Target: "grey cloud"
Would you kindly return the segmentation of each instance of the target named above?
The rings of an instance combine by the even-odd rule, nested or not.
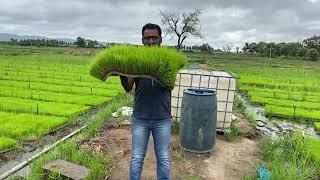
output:
[[[78,36],[82,36],[103,41],[114,41],[121,42],[140,43],[141,27],[148,22],[161,23],[159,11],[184,12],[193,10],[195,8],[203,9],[203,13],[200,18],[202,23],[202,31],[206,37],[204,40],[189,38],[185,41],[188,44],[203,43],[207,42],[217,47],[222,47],[225,43],[233,42],[235,46],[241,46],[247,41],[294,41],[301,40],[306,37],[319,33],[320,27],[319,16],[320,2],[315,0],[273,0],[266,1],[260,0],[166,0],[159,1],[153,0],[140,0],[136,1],[122,0],[71,0],[67,1],[59,0],[52,1],[38,0],[12,0],[10,1],[0,0],[0,31],[5,31],[9,33],[40,35],[51,37],[61,37],[74,38]],[[175,44],[175,40],[170,40],[170,36],[165,36],[164,41],[165,44]]]

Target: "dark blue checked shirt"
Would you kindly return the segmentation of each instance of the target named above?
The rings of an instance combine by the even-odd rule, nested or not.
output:
[[[135,82],[136,86],[134,104],[133,112],[132,116],[136,118],[150,119],[157,120],[171,118],[171,90],[163,87],[158,83],[154,80],[147,78],[135,78]]]

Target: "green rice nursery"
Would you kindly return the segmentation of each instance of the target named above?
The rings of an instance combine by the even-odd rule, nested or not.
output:
[[[93,108],[110,101],[115,97],[124,93],[120,84],[119,77],[110,77],[106,82],[102,82],[89,75],[89,65],[93,58],[92,57],[57,55],[48,55],[0,56],[0,125],[0,152],[14,148],[19,148],[22,141],[29,140],[34,140],[50,132],[71,122],[72,118],[79,114],[85,113]]]

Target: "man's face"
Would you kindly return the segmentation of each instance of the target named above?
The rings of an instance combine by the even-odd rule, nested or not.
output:
[[[158,29],[145,29],[143,34],[142,41],[144,45],[151,46],[157,45],[159,46],[161,44],[162,40],[161,36],[159,36],[159,34],[157,30]]]

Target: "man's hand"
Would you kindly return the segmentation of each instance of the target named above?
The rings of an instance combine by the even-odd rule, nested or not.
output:
[[[134,82],[134,78],[130,77],[128,77],[120,75],[121,83],[126,92],[128,92],[132,90]]]

